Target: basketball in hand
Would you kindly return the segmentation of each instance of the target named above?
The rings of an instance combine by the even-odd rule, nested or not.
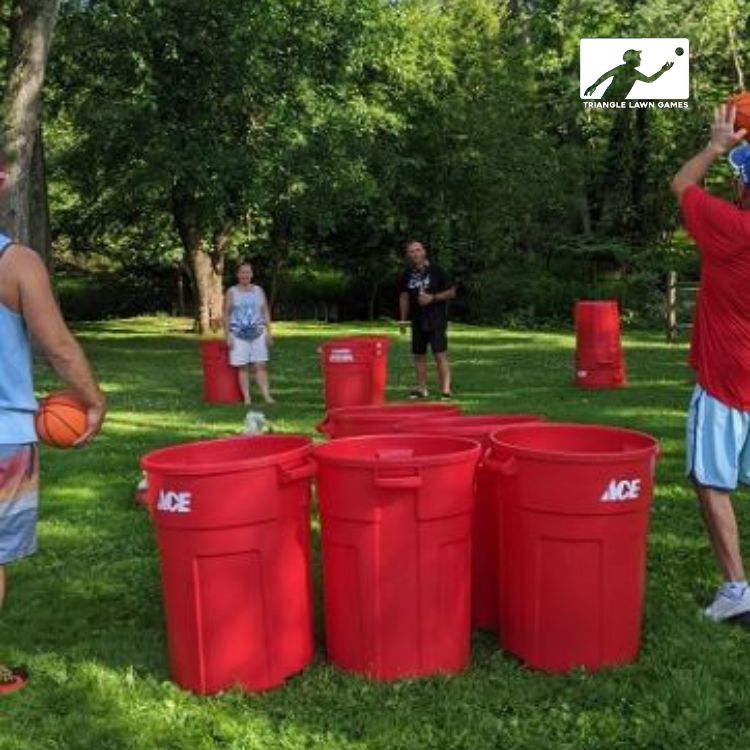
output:
[[[50,394],[41,401],[36,415],[35,424],[38,437],[46,445],[59,448],[70,448],[85,433],[87,425],[87,410],[85,406],[75,395],[65,391],[61,391]]]
[[[736,110],[734,126],[735,130],[746,129],[747,131],[746,139],[750,138],[750,92],[744,91],[737,94],[730,100],[729,104],[734,106]]]

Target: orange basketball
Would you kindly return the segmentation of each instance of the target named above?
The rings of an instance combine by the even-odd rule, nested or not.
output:
[[[72,393],[65,391],[59,391],[49,395],[41,401],[35,420],[36,431],[40,440],[47,445],[59,448],[69,448],[86,432],[87,420],[87,410],[84,404]]]
[[[750,138],[750,92],[744,91],[733,96],[729,103],[735,106],[736,110],[734,126],[736,130],[745,128],[748,133],[746,138]]]

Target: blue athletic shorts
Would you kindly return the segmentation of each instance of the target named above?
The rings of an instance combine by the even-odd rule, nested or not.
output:
[[[730,492],[736,490],[739,482],[750,486],[750,413],[731,408],[709,394],[697,384],[691,398],[687,421],[687,474],[699,486]]]
[[[38,451],[35,444],[0,444],[0,566],[33,554],[37,548],[37,536],[36,531],[38,512]]]

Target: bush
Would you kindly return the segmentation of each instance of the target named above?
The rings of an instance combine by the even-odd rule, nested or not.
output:
[[[568,326],[572,324],[574,304],[578,300],[617,299],[620,304],[623,322],[644,325],[660,325],[664,318],[665,292],[665,276],[654,269],[627,274],[618,272],[601,273],[595,278],[587,267],[560,269],[555,272],[537,265],[500,267],[473,280],[470,311],[471,317],[475,322],[500,324],[512,327],[537,326],[541,325]]]
[[[67,273],[55,276],[54,283],[59,302],[66,319],[73,321],[88,321],[161,312],[170,313],[174,311],[177,296],[175,271],[158,269],[143,273],[103,273],[88,275]]]

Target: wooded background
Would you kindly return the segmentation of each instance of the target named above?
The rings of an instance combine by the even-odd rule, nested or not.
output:
[[[278,314],[288,317],[372,318],[396,314],[395,289],[405,239],[421,239],[458,280],[460,293],[454,312],[465,320],[524,325],[567,321],[575,298],[617,296],[628,320],[654,322],[662,316],[668,270],[695,274],[695,256],[679,225],[679,213],[667,185],[676,168],[706,142],[711,108],[745,86],[743,72],[748,52],[749,1],[467,0],[13,0],[5,3],[3,147],[11,181],[0,202],[0,227],[44,253],[53,269],[60,299],[71,318],[95,318],[155,311],[194,314],[200,331],[218,323],[222,285],[231,280],[237,258],[249,257]],[[579,38],[648,36],[690,38],[691,94],[689,110],[586,110],[579,96]],[[719,167],[711,179],[712,190],[726,190],[730,173]]]

